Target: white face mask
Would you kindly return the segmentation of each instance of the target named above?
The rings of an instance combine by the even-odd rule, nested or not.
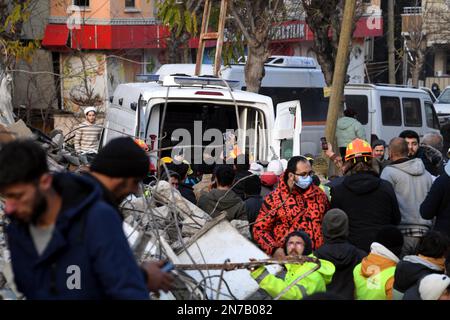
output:
[[[311,185],[312,181],[312,177],[309,175],[306,177],[302,177],[300,176],[295,182],[296,185],[302,189],[306,189]]]

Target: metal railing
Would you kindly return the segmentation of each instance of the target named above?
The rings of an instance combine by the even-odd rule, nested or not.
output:
[[[409,15],[416,14],[422,14],[422,7],[404,7],[403,14],[411,14]]]

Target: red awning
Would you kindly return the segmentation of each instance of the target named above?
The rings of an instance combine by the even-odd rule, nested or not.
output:
[[[69,34],[69,30],[66,25],[62,25],[50,24],[46,26],[46,27],[44,35],[42,42],[42,46],[47,47],[66,47],[67,45],[68,38]]]

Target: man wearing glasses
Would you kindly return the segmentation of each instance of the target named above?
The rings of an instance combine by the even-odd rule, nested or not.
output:
[[[258,245],[268,254],[280,259],[284,258],[285,254],[283,249],[286,236],[290,233],[296,230],[302,230],[308,234],[312,241],[313,249],[320,247],[323,242],[323,238],[321,228],[321,224],[324,214],[329,208],[329,203],[325,194],[320,188],[312,183],[312,176],[314,175],[309,160],[302,156],[295,156],[289,160],[287,168],[280,178],[279,186],[265,198],[253,229],[253,236]]]

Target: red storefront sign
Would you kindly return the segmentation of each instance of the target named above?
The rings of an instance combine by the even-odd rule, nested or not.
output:
[[[63,50],[68,48],[81,49],[127,49],[166,48],[166,43],[165,39],[169,37],[170,33],[167,27],[159,25],[81,25],[79,29],[69,30],[66,24],[49,24],[46,27],[42,45],[49,48]],[[285,42],[312,41],[314,36],[311,30],[304,21],[289,21],[273,26],[271,38],[273,43]],[[358,21],[353,37],[360,38],[372,36],[380,36],[383,34],[382,25],[382,17],[363,17]],[[189,40],[188,44],[190,48],[198,48],[198,38],[194,38]],[[207,47],[215,46],[215,41],[207,41]]]

